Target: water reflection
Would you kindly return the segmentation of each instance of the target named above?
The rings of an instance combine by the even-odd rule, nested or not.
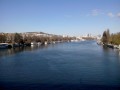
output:
[[[8,49],[4,49],[0,50],[0,57],[12,55],[25,51],[34,51],[35,50],[48,48],[48,46],[51,46],[49,45],[40,45],[42,46],[37,46],[23,47],[19,47]],[[50,45],[52,46],[54,46],[54,45]]]
[[[113,54],[114,54],[120,58],[120,50],[119,49],[115,49],[109,48],[106,46],[102,46],[103,51],[104,55]]]
[[[118,49],[114,49],[114,51],[119,57],[120,55],[120,50]]]
[[[106,46],[103,46],[103,51],[105,52],[109,52],[111,49]]]

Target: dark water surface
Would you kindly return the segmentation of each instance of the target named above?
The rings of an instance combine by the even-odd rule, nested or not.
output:
[[[4,50],[0,50],[0,90],[120,90],[120,54],[119,50],[110,49],[105,47],[99,46],[97,45],[95,41],[80,41],[82,42],[62,43],[52,45],[42,46],[36,47],[38,46],[30,47],[20,48]]]

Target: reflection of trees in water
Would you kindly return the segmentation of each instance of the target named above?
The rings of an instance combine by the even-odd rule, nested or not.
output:
[[[1,50],[0,51],[0,58],[1,56],[10,55],[12,53],[10,49],[3,49]]]
[[[22,52],[24,49],[22,48],[17,48],[19,47],[15,48],[9,49],[0,50],[0,58],[1,56],[12,55],[16,53]]]
[[[105,55],[109,54],[110,52],[115,53],[120,59],[120,50],[118,49],[113,49],[108,47],[104,45],[103,46],[103,51]]]
[[[103,51],[105,52],[109,52],[110,49],[105,45],[103,45]]]
[[[119,57],[120,59],[120,50],[118,49],[114,49],[114,50]]]
[[[7,56],[12,55],[13,55],[17,53],[19,53],[25,51],[31,51],[41,49],[48,48],[49,45],[44,45],[40,46],[36,45],[37,46],[25,47],[19,47],[8,49],[4,49],[0,50],[0,57],[5,56],[9,55]]]
[[[24,47],[16,47],[18,48],[13,48],[13,52],[16,53],[22,52],[24,49]]]

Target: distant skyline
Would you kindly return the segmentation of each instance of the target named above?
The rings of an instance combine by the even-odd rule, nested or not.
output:
[[[0,32],[42,32],[54,34],[63,35],[84,35],[89,33],[95,35],[102,34],[104,30],[109,29],[111,33],[113,33],[120,32],[120,0],[0,0]]]

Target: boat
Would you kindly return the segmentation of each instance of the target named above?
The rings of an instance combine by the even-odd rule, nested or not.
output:
[[[49,43],[46,41],[43,43],[46,45]]]
[[[8,47],[8,43],[0,43],[0,49],[7,49]]]
[[[37,42],[31,42],[31,46],[37,45]]]
[[[19,47],[19,44],[18,43],[14,43],[13,46],[14,47]]]
[[[37,44],[39,47],[42,43],[41,42],[37,42]]]

